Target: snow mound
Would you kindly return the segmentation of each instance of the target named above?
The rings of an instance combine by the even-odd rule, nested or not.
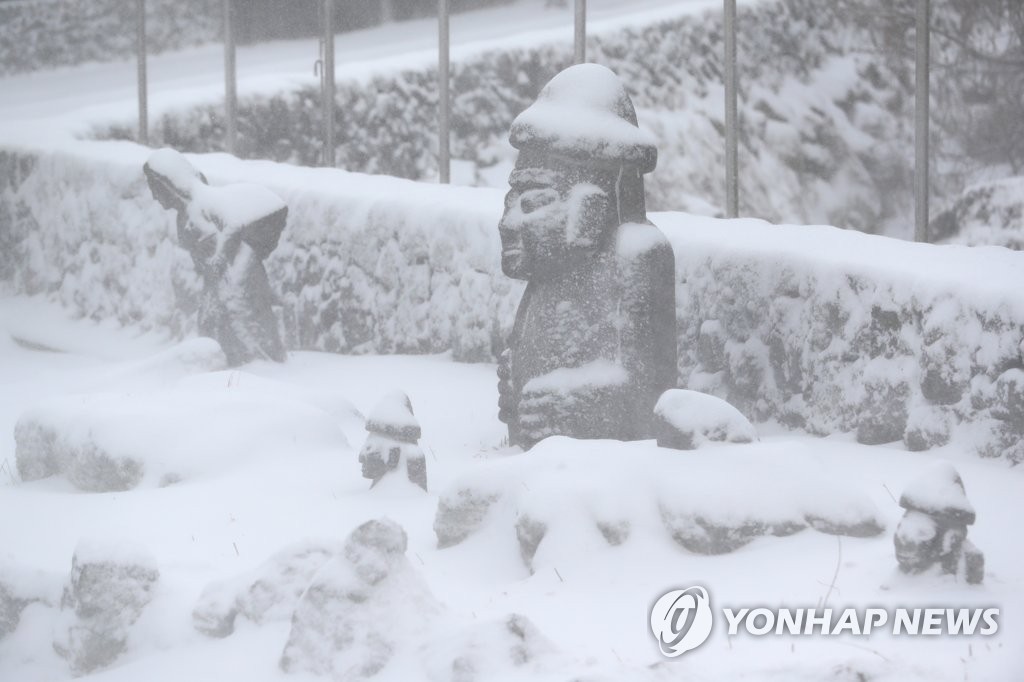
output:
[[[212,583],[204,589],[193,611],[193,626],[208,636],[221,638],[234,633],[236,618],[241,617],[258,624],[274,621],[287,621],[291,616],[300,597],[319,569],[341,551],[340,543],[324,541],[303,541],[280,550],[251,572],[233,579]]]
[[[472,628],[464,626],[447,612],[406,557],[407,537],[403,528],[387,518],[367,521],[351,532],[341,552],[321,566],[295,606],[290,634],[279,664],[286,673],[310,673],[338,680],[367,679],[382,673],[390,679],[439,679],[472,680],[499,679],[534,680],[538,675],[551,674],[556,659],[565,659],[525,616],[513,614],[479,623],[474,616]],[[556,660],[561,667],[579,667],[574,661]]]
[[[458,479],[440,499],[434,525],[439,547],[453,546],[480,532],[510,537],[508,529],[513,527],[524,564],[531,569],[593,560],[594,553],[629,544],[634,536],[671,538],[690,551],[705,554],[732,552],[758,537],[790,535],[809,526],[823,532],[860,537],[877,535],[884,530],[884,522],[874,503],[859,491],[783,463],[788,454],[770,445],[729,446],[684,458],[648,442],[587,441],[552,436],[521,455],[481,462]]]
[[[0,558],[0,640],[16,630],[20,621],[22,612],[30,604],[38,602],[51,606],[56,605],[60,592],[60,581],[58,577],[39,570],[26,567],[9,558]]]
[[[690,390],[672,389],[662,394],[655,406],[657,442],[659,446],[691,451],[709,442],[750,443],[757,439],[756,431],[747,418],[729,403],[712,395]]]
[[[75,549],[70,580],[64,590],[53,645],[56,652],[67,661],[74,675],[86,674],[111,664],[126,650],[131,628],[151,599],[160,575],[153,558],[143,547],[123,543],[84,541]]]
[[[326,450],[344,450],[349,446],[339,424],[341,417],[354,417],[359,414],[340,397],[332,402],[323,393],[307,398],[297,390],[277,390],[279,385],[235,370],[185,377],[168,388],[128,393],[100,393],[54,397],[25,412],[15,426],[17,468],[23,480],[30,481],[61,474],[79,489],[92,492],[122,491],[141,486],[160,486],[232,468],[252,458],[267,456],[284,457]]]

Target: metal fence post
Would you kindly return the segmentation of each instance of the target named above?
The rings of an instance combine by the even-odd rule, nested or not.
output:
[[[335,68],[334,15],[334,0],[324,0],[324,19],[323,38],[324,44],[323,67],[323,108],[324,130],[324,166],[335,167],[335,149],[334,126],[335,100]]]
[[[450,106],[449,83],[450,50],[449,31],[449,0],[439,0],[439,49],[438,68],[439,90],[439,181],[446,184],[450,182]]]
[[[138,142],[144,145],[148,144],[148,98],[146,26],[145,18],[146,4],[145,0],[137,0],[136,5],[137,32],[136,49],[137,54],[138,108]]]
[[[224,30],[224,40],[225,96],[225,113],[226,129],[225,146],[227,153],[236,154],[237,87],[236,56],[233,8],[233,0],[223,0]]]
[[[928,242],[929,200],[929,119],[930,15],[930,0],[917,0],[916,13],[915,126],[915,241]]]
[[[575,0],[574,35],[574,63],[579,64],[586,61],[586,0]]]
[[[725,78],[725,140],[726,146],[725,155],[726,177],[726,216],[730,218],[738,217],[738,130],[737,109],[738,105],[737,86],[736,23],[736,0],[724,0]]]

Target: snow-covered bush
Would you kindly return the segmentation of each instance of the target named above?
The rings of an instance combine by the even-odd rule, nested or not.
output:
[[[136,3],[122,0],[53,0],[44,2],[32,1],[0,2],[0,74],[18,73],[46,68],[129,57],[135,54]],[[149,52],[156,53],[220,40],[222,11],[220,0],[191,0],[184,2],[173,0],[147,0],[147,39]]]
[[[908,86],[892,77],[881,59],[855,50],[861,41],[843,17],[817,0],[777,0],[740,7],[741,212],[784,222],[820,222],[880,233],[889,224],[900,226],[910,204],[911,136]],[[588,58],[617,72],[637,107],[641,126],[655,133],[660,151],[659,168],[647,181],[648,207],[658,210],[688,208],[706,213],[724,205],[721,12],[695,12],[686,6],[675,13],[661,12],[624,22],[594,26],[588,38]],[[424,67],[381,72],[371,78],[339,80],[335,113],[336,161],[340,169],[432,180],[437,174],[437,70]],[[533,101],[543,84],[572,61],[571,47],[562,40],[476,53],[452,64],[452,155],[476,168],[476,184],[503,183],[513,155],[506,138],[513,118]],[[284,91],[264,91],[242,98],[238,107],[238,152],[241,156],[316,166],[322,154],[320,91],[316,86]],[[221,151],[225,133],[220,99],[200,106],[168,113],[151,125],[152,141],[191,152]],[[133,139],[134,121],[113,122],[95,133],[100,138]]]
[[[980,183],[969,188],[956,200],[951,208],[937,217],[931,226],[937,237],[952,243],[975,245],[998,245],[1017,250],[1024,250],[1024,175],[991,182]]]

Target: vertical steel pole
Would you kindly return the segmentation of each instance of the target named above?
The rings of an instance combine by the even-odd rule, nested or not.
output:
[[[145,16],[146,4],[145,0],[137,0],[136,5],[137,31],[137,42],[136,46],[137,56],[138,106],[138,142],[144,145],[148,144],[148,95],[146,29]]]
[[[225,100],[225,113],[226,129],[225,146],[227,153],[236,154],[237,86],[235,36],[233,9],[234,0],[223,0],[224,42]]]
[[[586,61],[586,0],[575,0],[574,39],[574,63],[579,64]]]
[[[736,19],[736,0],[724,0],[725,79],[725,105],[726,217],[733,218],[738,217],[738,145],[737,114],[738,98],[737,94]]]
[[[450,105],[449,82],[450,51],[449,30],[449,0],[439,0],[439,56],[438,67],[439,89],[439,181],[446,184],[450,182]]]
[[[917,0],[916,19],[916,81],[915,104],[915,241],[928,242],[929,198],[929,113],[930,10],[930,0]]]
[[[323,35],[324,45],[323,67],[324,71],[323,106],[324,130],[324,165],[328,167],[335,167],[334,115],[335,111],[335,53],[334,30],[334,0],[324,0],[324,31]]]

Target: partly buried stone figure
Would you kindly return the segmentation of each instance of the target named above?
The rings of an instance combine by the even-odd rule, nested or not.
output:
[[[661,392],[676,386],[674,257],[667,239],[646,217],[642,175],[654,169],[658,153],[651,136],[639,128],[632,102],[614,73],[598,64],[580,64],[564,70],[547,84],[536,101],[513,122],[509,141],[519,150],[499,228],[502,244],[502,269],[507,276],[527,281],[508,347],[499,362],[500,419],[508,424],[510,443],[529,447],[546,436],[558,434],[581,438],[638,439],[652,437],[652,410]]]
[[[984,577],[984,556],[967,537],[968,527],[975,522],[975,510],[967,498],[961,477],[949,463],[938,462],[928,472],[905,489],[898,504],[906,510],[894,536],[895,553],[901,571],[910,574],[920,573],[939,565],[941,572],[958,576],[970,584],[980,584]]]
[[[236,366],[258,358],[284,362],[285,352],[272,308],[273,296],[262,261],[276,248],[287,217],[288,208],[277,195],[261,186],[241,183],[218,187],[209,186],[205,178],[179,152],[162,148],[152,154],[144,166],[144,172],[153,195],[165,209],[174,209],[177,214],[177,235],[179,244],[189,252],[203,285],[198,317],[199,333],[219,341],[230,365]]]

